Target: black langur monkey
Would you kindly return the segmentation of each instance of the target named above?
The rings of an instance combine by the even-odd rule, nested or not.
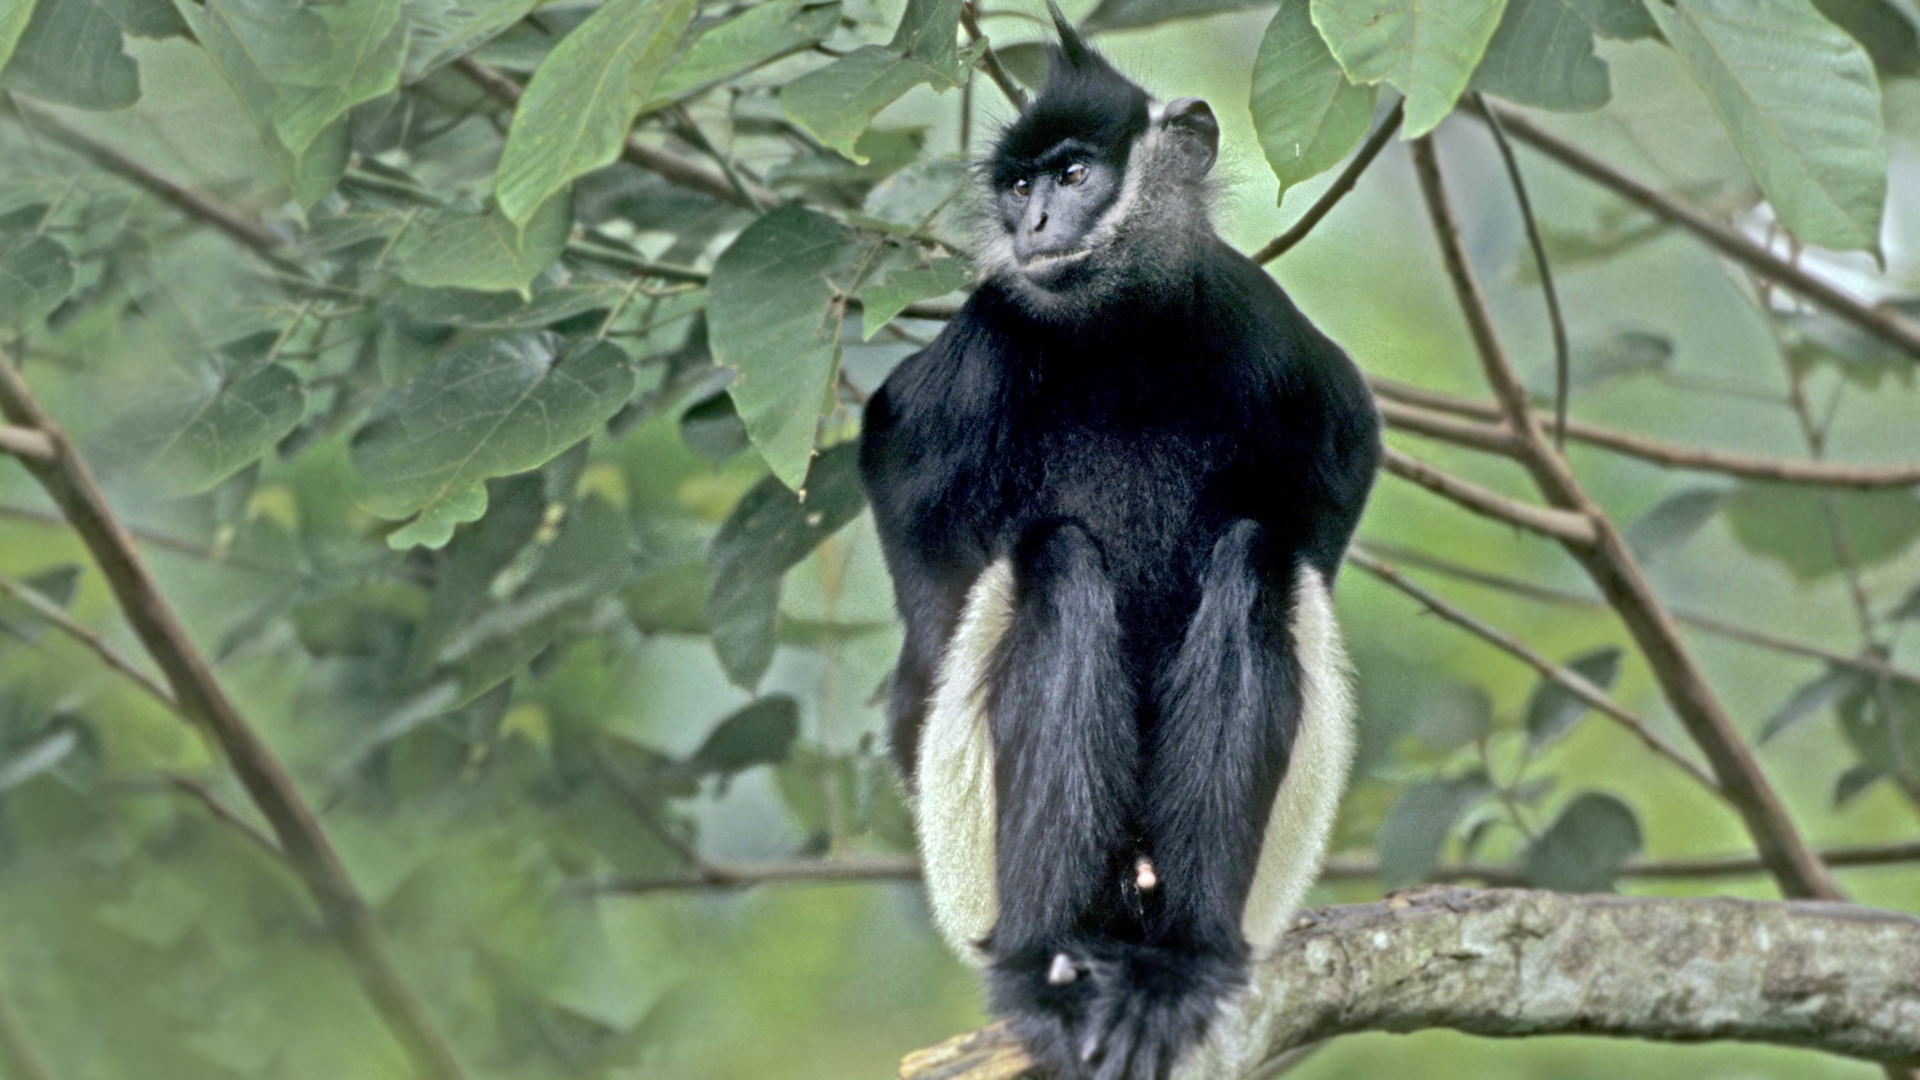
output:
[[[1163,1080],[1202,1043],[1257,952],[1277,939],[1318,870],[1351,758],[1351,698],[1328,592],[1372,483],[1379,454],[1379,419],[1357,369],[1255,264],[1217,239],[1208,216],[1208,181],[1219,133],[1209,106],[1194,98],[1157,103],[1085,43],[1054,9],[1059,37],[1044,90],[1003,131],[989,161],[982,284],[931,345],[903,362],[866,405],[861,465],[906,630],[890,700],[891,745],[911,788],[934,916],[955,949],[984,967],[993,1011],[1008,1016],[1043,1070],[1060,1079]]]

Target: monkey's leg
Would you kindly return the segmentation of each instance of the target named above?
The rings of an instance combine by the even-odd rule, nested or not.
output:
[[[1223,533],[1213,546],[1201,597],[1176,657],[1157,688],[1160,709],[1149,746],[1143,806],[1154,887],[1146,942],[1095,968],[1098,997],[1087,1034],[1101,1080],[1159,1080],[1203,1036],[1221,1001],[1244,982],[1248,950],[1240,922],[1260,858],[1268,816],[1284,773],[1299,711],[1299,670],[1291,653],[1287,622],[1288,592],[1272,583],[1271,553],[1260,525],[1242,520]]]
[[[1078,1037],[1074,1034],[1090,993],[1080,971],[1093,941],[1117,909],[1117,868],[1125,856],[1125,830],[1136,808],[1139,757],[1135,697],[1122,661],[1114,589],[1098,547],[1082,526],[1064,520],[1031,528],[1014,554],[1014,613],[994,668],[990,710],[996,789],[998,918],[991,936],[989,982],[993,1008],[1011,1016],[1032,1052],[1062,1077],[1075,1075]]]

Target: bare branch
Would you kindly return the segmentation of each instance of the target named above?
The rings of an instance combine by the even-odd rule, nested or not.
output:
[[[22,460],[26,467],[52,498],[92,554],[130,624],[164,674],[183,712],[198,719],[217,743],[252,800],[267,819],[290,867],[301,877],[351,965],[363,989],[420,1074],[430,1080],[461,1080],[464,1074],[445,1041],[387,953],[379,927],[312,810],[277,757],[237,709],[159,591],[136,548],[69,438],[45,413],[18,372],[0,356],[0,417],[38,431],[49,439],[55,451],[53,461]]]
[[[1679,609],[1669,609],[1676,622],[1760,648],[1809,659],[1920,687],[1920,674],[1898,668],[1873,655],[1851,655],[1762,632],[1716,618]],[[1597,597],[1545,587],[1534,583],[1470,567],[1387,541],[1368,538],[1357,541],[1366,549],[1403,563],[1547,604],[1611,610],[1609,604]]]
[[[1382,467],[1385,471],[1440,495],[1478,514],[1573,545],[1587,545],[1594,543],[1595,531],[1588,519],[1561,510],[1525,504],[1449,474],[1421,460],[1388,447],[1382,457]]]
[[[1024,109],[1028,102],[1028,98],[1024,90],[1012,79],[979,26],[973,4],[969,2],[963,2],[960,9],[960,22],[972,41],[982,45],[981,67],[1016,109]]]
[[[1684,446],[1577,420],[1568,420],[1567,435],[1572,440],[1611,450],[1663,468],[1724,474],[1747,479],[1785,483],[1867,489],[1920,486],[1920,463],[1893,465],[1852,465],[1819,460],[1771,458]],[[1368,380],[1389,423],[1441,440],[1497,452],[1517,452],[1517,444],[1505,443],[1507,449],[1498,449],[1476,431],[1460,437],[1447,429],[1427,430],[1395,420],[1408,414],[1389,412],[1387,402],[1483,421],[1499,421],[1502,415],[1498,406],[1425,389],[1371,375]],[[1535,409],[1535,420],[1544,423],[1548,414]]]
[[[777,205],[783,201],[776,193],[749,186],[738,192],[721,173],[667,150],[650,146],[630,134],[624,140],[622,157],[634,165],[655,173],[670,182],[754,210],[754,199],[765,205]],[[524,91],[514,80],[468,56],[455,60],[453,67],[492,97],[508,105],[517,105]]]
[[[277,861],[285,861],[284,851],[277,842],[234,808],[219,798],[203,780],[182,774],[169,773],[164,777],[169,787],[197,802],[215,819],[233,828]]]
[[[1844,895],[1807,844],[1690,653],[1676,623],[1662,605],[1618,529],[1582,489],[1566,462],[1541,435],[1525,392],[1501,344],[1484,297],[1465,252],[1430,137],[1413,143],[1413,160],[1445,266],[1504,419],[1523,447],[1522,459],[1548,503],[1586,519],[1596,535],[1591,544],[1565,543],[1568,552],[1580,562],[1634,637],[1671,706],[1705,756],[1726,797],[1740,813],[1762,857],[1767,860],[1784,893],[1794,897],[1844,899]]]
[[[1502,426],[1462,418],[1384,397],[1378,397],[1376,405],[1384,421],[1390,428],[1430,438],[1441,442],[1509,457],[1517,456],[1519,448],[1517,439]]]
[[[1551,682],[1561,686],[1579,700],[1625,727],[1656,753],[1675,764],[1706,789],[1721,794],[1715,778],[1669,742],[1651,729],[1641,717],[1620,705],[1607,692],[1568,667],[1557,664],[1510,635],[1462,611],[1426,589],[1405,579],[1391,566],[1361,551],[1349,550],[1346,560],[1418,601],[1435,614],[1517,658]]]
[[[1763,245],[1619,169],[1549,131],[1515,110],[1495,106],[1491,107],[1508,133],[1572,170],[1663,219],[1688,230],[1727,257],[1750,268],[1861,329],[1920,359],[1920,325],[1888,309],[1871,306],[1772,253]],[[1480,116],[1470,100],[1462,102],[1466,113]]]
[[[703,862],[690,873],[658,877],[618,879],[593,887],[594,893],[631,896],[664,891],[737,888],[763,884],[815,884],[869,881],[918,881],[921,873],[918,860],[910,856],[864,856],[857,858],[776,861],[738,864]]]
[[[37,431],[0,423],[0,454],[8,454],[18,457],[45,461],[53,458],[51,444]]]
[[[1878,1062],[1920,1063],[1920,980],[1920,920],[1905,914],[1826,903],[1647,898],[1441,887],[1391,896],[1382,902],[1307,911],[1270,957],[1254,964],[1249,991],[1233,1001],[1195,1062],[1195,1075],[1240,1076],[1293,1048],[1346,1033],[1444,1028],[1489,1037],[1579,1034],[1679,1042],[1737,1040],[1810,1049]],[[901,1080],[1012,1080],[1030,1066],[1010,1030],[997,1024],[911,1055],[902,1063]]]
[[[33,589],[4,575],[0,575],[0,592],[33,610],[37,616],[93,653],[109,668],[125,677],[169,710],[191,721],[182,710],[171,692],[89,628],[73,619],[65,610]]]
[[[1251,256],[1254,262],[1263,265],[1276,259],[1304,239],[1312,230],[1355,185],[1361,176],[1399,128],[1404,115],[1404,100],[1397,103],[1327,190],[1294,224]]]

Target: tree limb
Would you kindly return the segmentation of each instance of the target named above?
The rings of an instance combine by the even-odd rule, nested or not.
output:
[[[1381,465],[1383,470],[1442,496],[1475,513],[1572,545],[1588,545],[1595,541],[1595,531],[1590,521],[1581,516],[1557,509],[1530,505],[1497,493],[1445,472],[1426,462],[1389,447],[1384,450]]]
[[[203,724],[270,825],[289,866],[300,876],[372,1004],[421,1076],[433,1080],[462,1080],[464,1075],[451,1050],[387,953],[380,929],[311,808],[280,761],[234,705],[160,593],[136,547],[69,438],[43,410],[18,372],[0,355],[0,417],[44,434],[55,450],[52,461],[21,459],[86,544],[127,619],[164,675],[183,711]]]
[[[1017,110],[1025,108],[1028,101],[1027,95],[1011,77],[979,26],[973,4],[969,2],[963,2],[960,9],[960,22],[972,41],[983,46],[980,62],[982,69]]]
[[[1186,1076],[1236,1077],[1292,1048],[1347,1033],[1443,1028],[1489,1037],[1583,1034],[1685,1043],[1735,1040],[1804,1048],[1884,1063],[1920,1061],[1920,918],[1831,903],[1647,898],[1441,887],[1388,897],[1382,902],[1306,911],[1268,959],[1255,962],[1250,989],[1231,1003],[1208,1045],[1182,1073]],[[1030,1067],[1010,1031],[996,1024],[911,1055],[902,1063],[901,1080],[1014,1080]]]

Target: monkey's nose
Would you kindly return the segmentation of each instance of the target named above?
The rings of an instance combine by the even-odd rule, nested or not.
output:
[[[1040,211],[1034,218],[1030,219],[1029,232],[1034,233],[1038,233],[1044,230],[1049,219],[1048,214],[1044,211]]]

